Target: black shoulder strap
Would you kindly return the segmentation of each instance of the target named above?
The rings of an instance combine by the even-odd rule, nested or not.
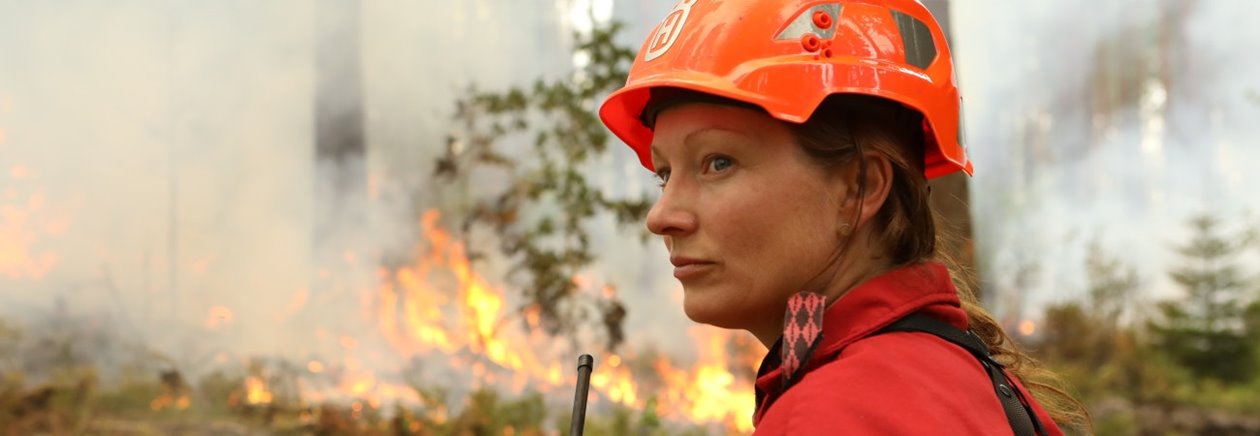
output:
[[[922,313],[913,313],[870,335],[894,332],[922,332],[931,334],[946,340],[967,350],[982,364],[989,376],[1011,426],[1016,436],[1046,435],[1047,433],[1036,415],[1029,407],[1030,403],[1008,378],[1001,364],[995,361],[990,355],[983,341],[969,331],[965,332],[943,321]]]

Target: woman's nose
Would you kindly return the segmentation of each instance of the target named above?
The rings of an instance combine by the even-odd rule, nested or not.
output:
[[[663,191],[661,196],[650,210],[647,216],[647,227],[652,233],[663,236],[680,236],[688,234],[695,230],[697,222],[696,216],[691,209],[688,202],[673,191],[667,188]]]

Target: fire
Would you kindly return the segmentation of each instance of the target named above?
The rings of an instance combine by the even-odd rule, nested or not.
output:
[[[250,376],[245,379],[245,384],[246,402],[249,404],[270,404],[273,398],[272,394],[265,382],[261,378],[254,376]]]
[[[213,330],[231,323],[233,318],[233,314],[230,308],[216,305],[211,307],[204,324],[207,329]]]
[[[667,385],[661,405],[662,410],[679,409],[691,419],[698,421],[709,421],[726,422],[740,432],[752,431],[751,420],[755,405],[752,385],[738,385],[736,375],[731,372],[726,345],[732,341],[734,333],[697,327],[689,332],[697,342],[702,344],[700,360],[692,371],[676,370],[666,359],[659,359],[655,366]]]
[[[421,229],[427,241],[415,265],[377,272],[382,282],[374,297],[375,319],[378,329],[391,347],[405,358],[441,353],[452,368],[462,370],[476,384],[498,385],[519,393],[526,387],[545,392],[570,393],[575,374],[559,364],[571,360],[566,351],[557,349],[555,340],[540,332],[540,313],[537,307],[527,307],[519,313],[505,309],[510,306],[503,292],[474,271],[462,244],[438,225],[439,214],[432,210],[422,216]],[[652,365],[634,364],[633,354],[609,355],[591,375],[592,401],[605,401],[640,409],[655,404],[657,414],[665,418],[694,423],[722,423],[729,431],[750,432],[754,398],[751,383],[752,359],[731,359],[728,344],[737,339],[737,333],[698,327],[691,331],[700,351],[697,361],[689,368],[678,368],[664,358]],[[381,391],[382,385],[368,374],[347,378],[340,389],[358,396]],[[571,278],[573,283],[597,296],[614,297],[613,287],[596,287],[594,277],[582,273]],[[521,320],[530,328],[516,328]]]
[[[437,226],[438,213],[431,211],[423,216],[422,227],[430,246],[430,254],[422,257],[420,265],[400,269],[393,274],[393,281],[384,283],[379,291],[378,322],[382,331],[392,345],[406,356],[438,351],[448,354],[461,350],[467,350],[501,367],[534,375],[540,380],[546,380],[547,368],[540,364],[536,356],[513,347],[506,336],[498,332],[498,326],[504,319],[502,293],[473,271],[461,244]],[[455,280],[456,295],[452,296],[433,287],[432,283],[441,279],[445,273]],[[458,314],[443,313],[442,308],[457,301]]]
[[[1019,323],[1018,329],[1019,333],[1024,336],[1030,336],[1035,333],[1036,327],[1035,323],[1030,320],[1024,320]]]
[[[421,220],[422,231],[427,240],[425,251],[416,265],[379,273],[384,280],[377,294],[377,322],[382,333],[393,348],[405,357],[440,353],[451,356],[451,367],[467,369],[476,384],[502,384],[518,393],[528,388],[548,392],[572,383],[557,362],[563,356],[539,355],[540,351],[554,350],[557,342],[539,331],[540,315],[537,307],[527,308],[520,313],[529,329],[516,328],[516,313],[508,313],[503,291],[474,271],[462,244],[438,226],[439,214],[430,210]],[[636,391],[627,370],[597,383],[617,393],[604,393],[617,402],[630,405],[641,405],[640,395]],[[581,276],[572,278],[577,283],[585,283],[589,280]]]
[[[186,393],[182,393],[178,395],[173,395],[169,392],[165,392],[150,402],[150,408],[155,411],[157,411],[172,407],[178,410],[185,410],[189,408],[190,404],[190,399]]]
[[[616,366],[606,366],[594,372],[591,377],[591,386],[613,402],[635,407],[642,407],[634,379],[628,368],[620,365]]]
[[[370,371],[364,369],[357,362],[351,365],[352,358],[346,358],[347,362],[339,367],[333,366],[342,372],[338,382],[329,388],[317,388],[305,383],[299,383],[299,389],[304,401],[311,403],[320,403],[331,400],[350,400],[358,402],[366,402],[372,409],[377,409],[386,404],[419,404],[421,400],[414,387],[386,382],[378,378]],[[333,373],[334,369],[327,367],[321,362],[311,360],[306,368],[313,374]]]
[[[51,251],[39,252],[35,247],[42,236],[56,236],[64,233],[69,224],[64,219],[51,219],[45,215],[46,200],[43,190],[37,187],[28,189],[27,185],[36,179],[36,175],[28,166],[16,165],[9,170],[9,177],[13,184],[5,193],[4,199],[0,201],[0,276],[12,278],[27,278],[40,279],[51,270],[58,260],[58,256]]]
[[[506,388],[516,393],[532,390],[569,396],[575,381],[573,353],[561,342],[542,333],[541,308],[532,305],[521,310],[498,286],[475,271],[463,243],[440,226],[437,211],[427,211],[420,221],[424,245],[414,265],[378,269],[379,288],[364,293],[378,336],[344,331],[328,326],[313,331],[315,337],[333,347],[342,356],[313,355],[303,357],[305,371],[294,383],[304,401],[349,400],[355,414],[380,410],[388,402],[422,403],[416,387],[394,382],[387,374],[372,372],[379,367],[371,354],[382,341],[399,357],[433,356],[474,383]],[[601,357],[591,377],[592,405],[615,404],[637,409],[653,407],[657,415],[666,419],[701,424],[720,424],[729,431],[750,432],[753,398],[750,374],[754,364],[734,356],[728,346],[739,338],[737,333],[697,327],[690,332],[699,352],[694,364],[678,365],[665,358],[654,360],[629,350]],[[0,196],[0,277],[40,279],[59,261],[56,254],[39,246],[44,237],[66,235],[71,221],[49,214],[50,200],[39,186],[40,168],[7,163],[0,167],[0,179],[7,183]],[[272,377],[253,369],[239,384],[229,401],[233,405],[278,405],[291,398],[293,386],[281,375]],[[327,295],[302,288],[294,290],[287,303],[274,307],[275,318],[282,320],[318,303]],[[600,283],[597,273],[581,273],[569,278],[575,286],[594,298],[615,298],[618,290]],[[170,387],[148,403],[152,410],[189,409],[191,401],[186,389]],[[224,329],[238,320],[232,308],[214,304],[207,309],[202,325],[209,330]],[[336,267],[363,267],[372,263],[372,250],[339,250]],[[215,272],[218,258],[207,256],[177,265],[198,275]],[[454,416],[443,404],[430,405],[431,418],[440,423]],[[323,266],[314,274],[321,280],[335,279],[336,269]],[[229,352],[218,352],[212,361],[225,366],[237,358]],[[374,175],[370,182],[371,198],[377,198],[378,180]],[[0,145],[8,139],[0,129]]]

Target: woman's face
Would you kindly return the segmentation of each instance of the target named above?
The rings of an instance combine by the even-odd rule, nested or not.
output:
[[[839,177],[831,177],[804,153],[787,126],[761,112],[744,108],[698,103],[675,106],[658,115],[651,155],[659,176],[665,181],[661,196],[646,218],[650,231],[662,236],[675,267],[674,274],[684,287],[684,311],[691,320],[727,328],[742,328],[759,335],[780,331],[786,298],[801,290],[825,268],[839,244],[838,227],[846,218],[840,214],[845,188]]]

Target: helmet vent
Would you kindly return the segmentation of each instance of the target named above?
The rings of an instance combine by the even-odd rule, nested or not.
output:
[[[892,14],[898,26],[905,51],[906,63],[925,70],[936,58],[937,52],[931,32],[927,24],[916,18],[902,12],[893,10]]]

